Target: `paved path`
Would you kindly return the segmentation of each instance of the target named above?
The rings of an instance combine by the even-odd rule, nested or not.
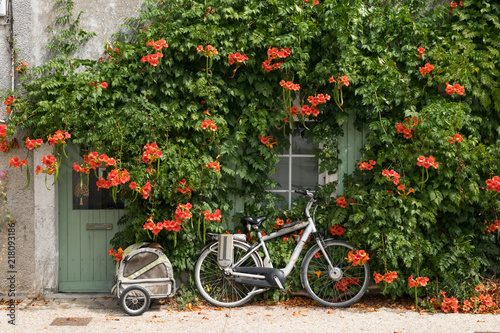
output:
[[[343,309],[333,309],[317,306],[276,306],[252,305],[231,309],[218,309],[207,307],[202,307],[194,311],[173,311],[171,307],[155,302],[151,308],[140,317],[131,317],[123,313],[116,298],[102,296],[78,298],[71,297],[45,300],[25,300],[16,306],[16,327],[8,323],[9,310],[4,307],[0,312],[0,332],[133,332],[141,332],[172,331],[184,333],[191,332],[232,332],[236,333],[257,332],[311,332],[315,333],[328,332],[451,332],[500,332],[500,315],[442,314],[424,314],[398,309],[382,308],[377,310],[369,308],[362,309],[354,307]]]

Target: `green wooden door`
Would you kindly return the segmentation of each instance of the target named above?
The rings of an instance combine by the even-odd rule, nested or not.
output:
[[[110,240],[118,230],[117,222],[124,212],[114,204],[108,190],[102,189],[98,190],[95,184],[97,179],[92,170],[88,188],[85,175],[83,175],[83,184],[81,188],[79,174],[72,170],[73,161],[81,165],[82,159],[78,147],[70,146],[67,150],[68,159],[64,158],[60,170],[58,184],[59,236],[59,266],[58,287],[60,292],[105,292],[110,291],[111,283],[115,273],[115,265],[112,257],[106,254],[111,247]],[[102,174],[104,169],[97,172]]]

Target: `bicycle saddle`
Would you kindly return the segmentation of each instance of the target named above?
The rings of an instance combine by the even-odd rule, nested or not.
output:
[[[241,222],[245,227],[248,225],[250,225],[256,227],[260,226],[262,222],[266,220],[267,217],[264,216],[260,217],[253,217],[245,216],[241,218]]]

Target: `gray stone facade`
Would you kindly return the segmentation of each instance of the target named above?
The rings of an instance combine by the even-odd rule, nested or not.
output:
[[[32,297],[57,291],[58,253],[57,188],[52,185],[50,191],[46,188],[44,175],[34,175],[34,168],[44,155],[51,153],[51,146],[45,145],[31,153],[23,148],[6,153],[0,153],[0,170],[8,170],[7,208],[15,221],[15,266],[11,270],[8,259],[7,229],[0,230],[0,251],[5,248],[3,259],[0,263],[0,297],[12,298],[9,294],[13,279],[8,279],[15,275],[15,298]],[[27,62],[31,67],[43,64],[48,58],[48,51],[45,47],[50,35],[48,27],[54,25],[56,17],[54,4],[56,0],[1,0],[6,1],[9,9],[6,17],[0,17],[0,90],[10,89],[18,86],[19,82],[13,73],[10,42],[13,35],[18,54],[18,59]],[[75,0],[75,16],[82,10],[81,29],[98,34],[94,38],[78,51],[78,58],[98,59],[102,54],[106,40],[111,40],[111,35],[118,31],[125,18],[137,15],[137,9],[141,6],[142,0]],[[27,183],[26,173],[14,168],[9,168],[9,159],[13,156],[26,159],[31,167],[31,183],[27,189],[21,190]],[[0,119],[3,123],[7,117],[2,99],[0,106]]]

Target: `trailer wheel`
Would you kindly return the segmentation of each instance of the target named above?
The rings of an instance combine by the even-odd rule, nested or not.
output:
[[[138,286],[132,286],[125,289],[122,293],[120,297],[120,304],[124,312],[131,316],[136,316],[140,315],[149,308],[151,301],[150,296],[148,292],[144,287]]]

